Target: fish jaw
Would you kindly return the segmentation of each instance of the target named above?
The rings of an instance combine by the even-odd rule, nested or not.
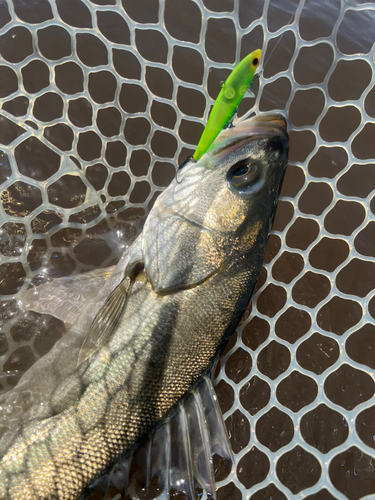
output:
[[[261,135],[270,136],[283,136],[288,140],[287,126],[285,118],[280,114],[272,113],[255,116],[239,123],[234,127],[226,129],[221,132],[208,151],[208,155],[215,158],[216,161],[222,159],[230,153],[237,150],[242,146]]]

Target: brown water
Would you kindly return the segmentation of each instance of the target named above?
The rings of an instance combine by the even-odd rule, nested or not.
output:
[[[194,151],[212,103],[234,63],[253,49],[263,46],[264,73],[255,89],[257,99],[245,98],[238,112],[279,110],[288,115],[290,123],[290,161],[257,292],[242,323],[227,348],[217,373],[216,388],[237,462],[232,466],[215,458],[219,500],[307,498],[311,500],[375,497],[375,385],[374,381],[375,315],[374,213],[375,168],[374,11],[374,3],[308,0],[304,3],[295,1],[177,0],[122,0],[66,0],[26,2],[0,2],[0,146],[0,259],[2,390],[9,390],[38,358],[44,355],[64,332],[64,324],[47,315],[17,312],[16,300],[29,285],[115,263],[124,247],[134,239],[158,193],[172,180],[176,164]]]

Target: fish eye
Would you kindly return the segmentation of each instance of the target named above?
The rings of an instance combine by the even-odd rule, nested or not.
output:
[[[233,173],[233,178],[239,178],[245,175],[250,172],[251,166],[252,165],[240,165]]]
[[[259,181],[261,177],[260,169],[259,169],[258,165],[252,162],[248,159],[246,159],[238,162],[229,169],[227,176],[228,182],[237,190],[242,192],[247,191]]]

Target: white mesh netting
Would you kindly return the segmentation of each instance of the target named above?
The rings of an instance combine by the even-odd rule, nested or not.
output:
[[[0,1],[0,192],[0,266],[2,391],[9,390],[38,358],[46,353],[65,330],[63,324],[48,316],[19,310],[17,301],[28,287],[47,280],[113,264],[138,232],[154,198],[172,180],[177,164],[193,152],[221,85],[235,63],[255,48],[262,48],[265,64],[255,99],[245,98],[238,112],[280,110],[290,119],[290,163],[256,293],[242,323],[223,356],[215,383],[236,458],[232,468],[225,461],[215,460],[218,500],[307,498],[317,500],[375,498],[375,381],[375,326],[375,236],[375,177],[374,4],[359,1],[291,0],[273,1],[223,0],[36,0],[32,2]]]

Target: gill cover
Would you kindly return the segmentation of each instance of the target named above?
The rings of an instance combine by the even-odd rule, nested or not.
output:
[[[142,239],[142,251],[146,275],[154,291],[158,293],[166,293],[193,287],[204,281],[217,272],[223,263],[224,255],[219,237],[214,231],[192,222],[177,214],[165,214],[156,209],[149,217],[146,222]]]

